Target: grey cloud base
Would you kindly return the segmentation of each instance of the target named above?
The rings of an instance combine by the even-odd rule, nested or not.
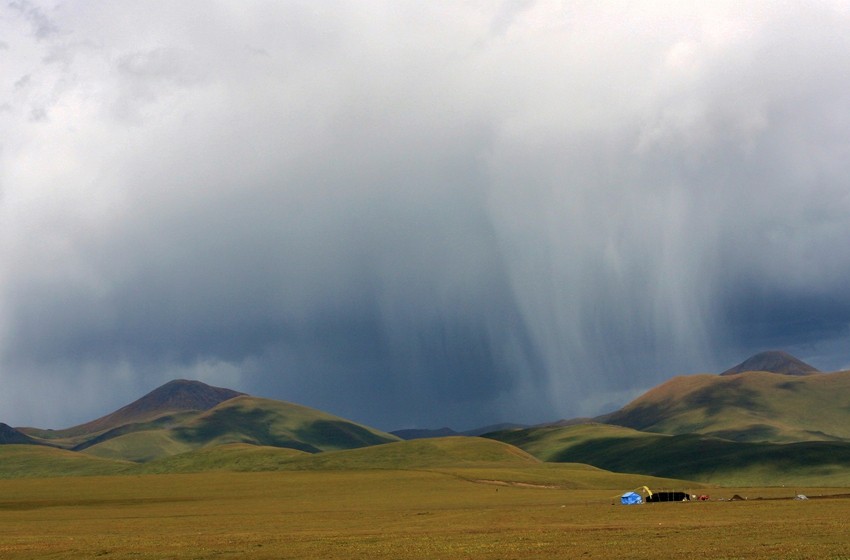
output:
[[[838,9],[790,3],[767,11],[741,2],[698,7],[639,4],[630,8],[522,2],[423,5],[415,3],[138,3],[131,7],[80,1],[67,3],[17,2],[2,9],[0,63],[0,407],[6,424],[50,423],[59,428],[90,419],[172,378],[192,378],[261,396],[297,402],[384,429],[451,425],[459,429],[503,421],[530,423],[607,412],[673,375],[723,370],[760,349],[783,348],[826,372],[850,365],[848,347],[850,254],[844,249],[850,228],[848,18]]]

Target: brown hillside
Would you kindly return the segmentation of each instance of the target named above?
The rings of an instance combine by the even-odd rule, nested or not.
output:
[[[747,372],[735,375],[721,376],[706,374],[677,377],[649,391],[609,417],[606,423],[657,433],[674,434],[700,433],[739,441],[797,441],[850,439],[850,371],[799,377],[765,372]]]
[[[740,364],[720,374],[723,376],[733,375],[749,371],[762,371],[780,374],[800,376],[818,374],[822,372],[785,352],[779,351],[765,351],[757,354],[749,358]]]
[[[30,432],[38,437],[65,438],[101,432],[129,424],[149,421],[166,414],[188,411],[207,411],[223,402],[244,394],[230,389],[214,387],[198,381],[180,379],[166,383],[130,404],[112,413],[87,423],[67,429],[53,431],[48,434],[43,430],[36,430],[21,427],[21,431]]]

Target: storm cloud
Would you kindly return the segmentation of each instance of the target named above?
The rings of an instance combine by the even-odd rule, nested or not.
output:
[[[850,36],[850,6],[844,2],[724,3],[690,6],[677,2],[230,2],[18,1],[0,7],[0,421],[60,428],[111,411],[172,378],[182,377],[312,406],[384,429],[451,426],[461,430],[498,421],[537,422],[607,412],[673,375],[722,371],[761,349],[784,349],[826,371],[850,367]]]

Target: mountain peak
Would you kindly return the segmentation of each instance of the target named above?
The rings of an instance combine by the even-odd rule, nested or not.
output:
[[[230,389],[214,387],[199,381],[180,379],[169,382],[159,387],[132,403],[110,414],[83,425],[83,433],[91,433],[129,423],[147,420],[168,412],[197,411],[206,411],[225,401],[245,394]]]
[[[230,389],[211,386],[199,381],[194,380],[176,379],[162,385],[128,406],[143,403],[150,406],[169,407],[168,410],[207,410],[224,401],[245,394]]]
[[[765,351],[754,355],[736,366],[720,374],[723,376],[727,376],[749,371],[763,371],[781,374],[801,376],[811,375],[821,373],[820,371],[785,352],[781,351]]]

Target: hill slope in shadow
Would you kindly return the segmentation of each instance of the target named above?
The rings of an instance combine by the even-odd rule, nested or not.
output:
[[[483,436],[515,445],[542,460],[554,462],[584,463],[614,472],[641,474],[732,486],[756,486],[803,485],[850,486],[850,442],[813,441],[783,444],[763,442],[736,442],[708,436],[692,434],[674,436],[642,432],[623,427],[597,424],[583,424],[564,428],[537,428],[496,432]]]

